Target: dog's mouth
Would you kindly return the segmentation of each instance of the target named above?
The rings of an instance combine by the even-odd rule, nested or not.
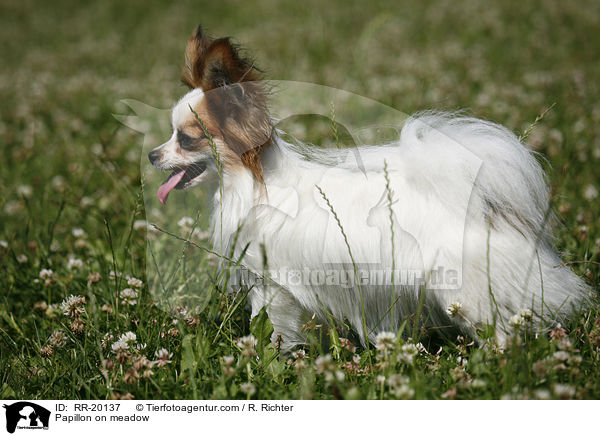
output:
[[[200,161],[192,164],[186,167],[180,167],[174,170],[166,180],[162,184],[159,188],[157,193],[159,201],[164,205],[166,203],[169,193],[174,189],[184,189],[190,185],[192,181],[201,175],[206,169],[206,162]]]

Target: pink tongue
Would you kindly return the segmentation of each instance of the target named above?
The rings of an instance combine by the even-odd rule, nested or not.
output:
[[[166,204],[167,198],[171,190],[175,188],[175,187],[181,180],[185,174],[185,170],[174,175],[165,181],[159,188],[157,193],[159,201],[164,205]]]

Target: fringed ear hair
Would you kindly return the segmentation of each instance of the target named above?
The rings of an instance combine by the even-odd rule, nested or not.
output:
[[[191,88],[201,88],[205,91],[241,82],[258,80],[258,77],[253,63],[240,55],[238,47],[231,43],[230,38],[221,38],[214,40],[210,37],[203,34],[200,25],[191,36],[186,47],[185,62],[182,77],[182,82]]]
[[[190,37],[187,44],[185,54],[185,60],[181,79],[184,84],[191,88],[197,88],[201,87],[204,68],[204,62],[206,55],[206,51],[212,42],[212,38],[203,34],[201,26],[198,26],[194,32]]]
[[[219,87],[247,81],[253,81],[258,79],[254,69],[253,63],[247,59],[243,58],[239,55],[238,48],[232,44],[229,38],[222,38],[214,41],[207,50],[204,71],[203,84],[206,90],[213,89]]]

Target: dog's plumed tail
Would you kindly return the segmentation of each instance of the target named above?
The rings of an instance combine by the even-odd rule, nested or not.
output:
[[[510,333],[510,320],[523,309],[531,309],[535,319],[554,322],[566,319],[574,308],[581,308],[590,298],[590,288],[562,262],[553,247],[552,227],[556,220],[551,207],[548,184],[537,153],[525,147],[514,133],[497,124],[451,113],[425,112],[408,119],[402,131],[401,145],[410,147],[423,146],[438,156],[428,156],[427,166],[440,165],[440,169],[433,168],[427,173],[434,190],[452,189],[455,194],[458,184],[472,184],[465,226],[462,298],[470,298],[471,313],[485,313],[484,306],[490,304],[492,313],[500,319],[498,327],[500,340]],[[481,291],[475,288],[487,282],[490,298],[482,298]],[[456,199],[456,195],[440,192],[440,198]],[[412,156],[422,155],[423,151]]]
[[[402,144],[409,144],[416,139],[427,146],[454,142],[454,146],[446,148],[445,152],[455,152],[457,148],[462,148],[479,160],[481,164],[475,177],[474,191],[480,204],[470,204],[481,209],[471,212],[483,212],[492,222],[499,218],[524,234],[529,235],[543,232],[543,238],[549,237],[547,229],[554,219],[549,203],[550,196],[544,171],[536,158],[536,153],[523,146],[516,135],[504,127],[494,123],[455,114],[428,111],[416,115],[408,119],[402,131]],[[468,171],[468,169],[458,167],[457,171]],[[464,179],[465,173],[456,175]],[[474,175],[469,174],[467,180]]]

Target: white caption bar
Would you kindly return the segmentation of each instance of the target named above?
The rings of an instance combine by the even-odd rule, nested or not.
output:
[[[211,434],[267,435],[274,434],[298,435],[355,434],[428,434],[459,435],[504,434],[508,431],[518,434],[575,434],[593,429],[597,402],[519,401],[309,401],[184,401],[142,400],[120,401],[47,401],[5,400],[0,402],[5,406],[0,415],[0,434],[35,435],[37,430],[46,430],[39,435],[119,435],[133,432],[147,436],[180,434],[184,431],[194,435]]]

